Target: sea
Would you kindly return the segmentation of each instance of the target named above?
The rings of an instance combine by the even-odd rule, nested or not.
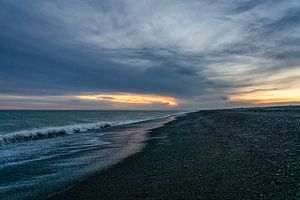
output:
[[[69,187],[102,169],[106,168],[139,151],[144,147],[145,142],[148,138],[147,134],[147,130],[159,127],[165,123],[174,119],[177,116],[185,113],[181,111],[110,111],[108,110],[102,111],[7,111],[2,110],[0,113],[0,200],[6,200],[45,199],[50,195]]]

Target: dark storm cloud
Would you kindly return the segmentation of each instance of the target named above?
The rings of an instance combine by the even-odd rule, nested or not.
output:
[[[300,36],[300,4],[299,0],[278,1],[220,0],[213,3],[209,1],[103,1],[57,1],[44,1],[30,0],[25,2],[17,0],[2,0],[0,4],[0,89],[0,95],[29,96],[51,96],[73,95],[106,92],[125,92],[171,96],[188,101],[186,108],[204,105],[213,107],[231,105],[227,96],[244,88],[252,86],[259,90],[265,90],[264,86],[274,88],[270,86],[271,82],[277,82],[280,86],[285,84],[290,75],[275,77],[283,71],[299,70]],[[76,105],[80,103],[66,101],[65,104]],[[269,75],[275,78],[265,80]]]

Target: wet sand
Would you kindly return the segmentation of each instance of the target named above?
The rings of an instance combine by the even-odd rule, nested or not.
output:
[[[54,195],[50,199],[148,199],[300,199],[300,107],[275,107],[271,108],[236,109],[203,111],[191,113],[150,132],[146,147],[140,152],[133,155],[116,165],[90,177],[71,188]]]

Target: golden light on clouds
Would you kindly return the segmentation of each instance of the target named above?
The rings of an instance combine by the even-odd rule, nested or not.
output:
[[[264,90],[245,93],[242,93],[230,96],[229,99],[232,101],[239,101],[251,103],[256,104],[265,104],[286,103],[300,103],[300,85],[299,87],[289,88],[284,89]]]
[[[300,67],[287,70],[281,70],[280,72],[274,73],[261,79],[258,79],[253,85],[246,88],[241,88],[232,92],[232,95],[229,95],[229,100],[234,101],[243,102],[253,104],[268,104],[289,103],[291,104],[300,103]]]
[[[77,98],[82,100],[101,101],[106,101],[118,103],[137,104],[165,104],[170,106],[174,106],[178,105],[178,100],[172,97],[165,96],[149,95],[145,95],[126,93],[119,93],[115,94],[99,94],[83,95],[77,96]]]

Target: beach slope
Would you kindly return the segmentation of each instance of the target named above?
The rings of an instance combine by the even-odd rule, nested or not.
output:
[[[88,178],[71,188],[60,193],[53,195],[50,199],[152,199],[300,199],[300,175],[299,171],[300,157],[300,107],[288,107],[259,108],[245,109],[217,110],[195,112],[182,117],[150,132],[147,144],[143,151],[127,158],[120,163]]]

